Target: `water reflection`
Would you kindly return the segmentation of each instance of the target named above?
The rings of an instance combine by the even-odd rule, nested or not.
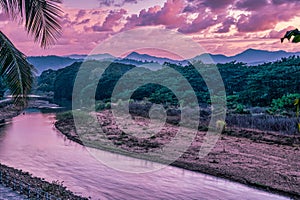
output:
[[[47,114],[37,113],[36,110],[29,110],[25,115],[21,115],[13,119],[11,123],[6,124],[4,127],[0,127],[0,162],[4,164],[30,172],[35,176],[42,177],[49,181],[59,180],[65,184],[69,189],[85,196],[90,196],[94,199],[220,199],[224,200],[229,199],[265,199],[263,200],[288,199],[286,198],[253,189],[236,183],[210,176],[185,170],[170,166],[156,172],[141,174],[133,174],[116,171],[102,164],[91,156],[85,148],[67,139],[55,129],[54,124],[55,118],[54,114]],[[128,158],[132,162],[136,162],[143,163],[145,168],[154,165],[160,165],[152,162]],[[116,163],[120,159],[125,157],[116,154],[115,159]],[[105,154],[106,152],[100,151]]]

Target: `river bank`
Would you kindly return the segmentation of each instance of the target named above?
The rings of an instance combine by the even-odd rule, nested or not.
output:
[[[21,113],[21,109],[12,104],[12,101],[10,100],[6,100],[8,101],[4,101],[0,102],[0,123],[4,123],[5,121],[6,120],[14,117],[20,114]]]
[[[48,193],[48,195],[52,195],[58,198],[65,199],[83,200],[87,200],[89,198],[84,198],[76,195],[72,192],[66,189],[67,188],[61,184],[63,183],[55,182],[55,181],[51,183],[47,182],[44,180],[40,178],[34,177],[30,174],[28,172],[24,172],[21,170],[16,169],[0,164],[1,180],[4,183],[8,186],[17,190],[22,194],[24,194],[28,195],[28,187],[32,188],[31,196],[33,199],[35,194],[36,193],[32,192],[37,190],[41,192],[40,190],[41,190]],[[23,187],[18,187],[20,182],[26,184],[27,187],[21,186]],[[11,180],[17,180],[13,182],[11,182],[7,181],[10,179]]]
[[[10,99],[0,100],[0,124],[6,122],[4,121],[12,118],[20,114],[24,108],[19,107],[13,104],[13,100]],[[33,100],[33,99],[28,101],[27,109],[42,109],[52,111],[54,111],[62,108],[57,105],[57,104],[50,103],[49,101],[45,100],[37,100],[39,99]]]
[[[203,138],[206,132],[198,131],[197,135],[190,147],[178,160],[172,163],[172,165],[190,170],[196,171],[224,178],[252,186],[271,192],[275,192],[292,197],[296,199],[300,199],[300,170],[299,166],[300,162],[299,137],[285,136],[268,133],[261,133],[248,130],[236,130],[226,131],[221,137],[209,155],[202,159],[198,159],[198,153],[201,146]],[[176,133],[177,127],[168,123],[160,133],[156,134],[155,137],[150,137],[145,139],[133,138],[122,132],[112,119],[112,114],[108,111],[97,113],[97,118],[108,138],[116,145],[127,151],[137,152],[147,152],[161,147],[172,139]],[[76,133],[73,118],[67,117],[59,120],[55,124],[56,128],[70,139],[78,143],[83,144],[80,137]],[[102,149],[92,144],[97,141],[101,138],[94,137],[87,137],[90,141],[84,141],[85,145]],[[140,117],[135,117],[135,120],[142,126],[147,124],[147,119]],[[107,151],[112,149],[103,149]]]

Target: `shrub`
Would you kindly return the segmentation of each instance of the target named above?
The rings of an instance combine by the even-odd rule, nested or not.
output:
[[[297,94],[291,94],[283,95],[281,98],[275,99],[272,100],[271,108],[267,111],[271,114],[289,115],[289,114],[294,112],[295,110],[294,101],[299,98],[300,98],[300,94],[296,93]]]
[[[59,120],[68,119],[73,118],[73,116],[72,111],[65,111],[67,112],[57,113],[56,114],[56,119]]]

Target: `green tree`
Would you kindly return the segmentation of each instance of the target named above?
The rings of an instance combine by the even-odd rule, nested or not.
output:
[[[62,14],[60,6],[61,0],[0,0],[0,6],[5,14],[12,20],[23,23],[28,34],[33,36],[35,42],[38,42],[43,49],[54,43],[61,33],[60,19]],[[4,80],[5,83],[10,90],[16,104],[22,105],[26,105],[26,97],[29,93],[32,87],[35,69],[26,59],[26,57],[22,52],[17,49],[4,33],[0,30],[0,75]]]
[[[291,38],[293,37],[293,38],[292,42],[295,43],[299,43],[300,41],[300,31],[298,29],[294,29],[294,30],[287,31],[283,38],[281,38],[281,43],[285,40],[283,39],[288,39],[290,41]],[[299,114],[300,97],[299,99],[299,97],[294,101],[294,105],[296,106],[296,114],[298,122],[297,125],[299,133],[300,131]]]
[[[298,132],[300,132],[300,126],[299,117],[300,103],[300,98],[297,98],[294,102],[294,106],[296,106],[296,114],[297,120],[298,122],[297,121]]]
[[[272,102],[270,109],[267,111],[272,114],[288,114],[289,111],[291,113],[295,111],[294,105],[297,106],[297,104],[294,104],[295,100],[300,98],[300,94],[296,93],[294,94],[290,94],[284,95],[280,98],[277,99],[273,99]],[[296,111],[296,116],[297,114],[298,111]]]

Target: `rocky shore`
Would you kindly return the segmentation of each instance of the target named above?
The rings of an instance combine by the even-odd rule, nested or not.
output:
[[[10,119],[18,115],[22,112],[22,108],[18,107],[14,105],[12,100],[8,99],[4,99],[6,100],[0,100],[0,124],[4,122],[6,121],[4,120]],[[27,108],[43,109],[56,110],[61,109],[59,108],[62,108],[55,104],[49,103],[49,101],[43,100],[30,100],[28,103]]]
[[[31,196],[30,197],[34,198],[34,191],[38,190],[40,191],[41,190],[48,193],[48,195],[51,195],[61,199],[83,200],[87,200],[89,198],[86,198],[76,195],[72,192],[66,189],[67,188],[61,184],[63,183],[55,182],[50,183],[40,178],[34,177],[30,174],[27,172],[23,172],[22,170],[18,170],[4,165],[0,164],[0,169],[2,182],[14,189],[21,193],[21,194],[28,195],[28,187],[29,185],[32,189]],[[16,180],[15,182],[11,182],[11,183],[7,181],[6,177],[10,177],[7,179],[12,179]],[[19,184],[20,183],[25,183],[27,187],[22,186],[21,188]]]
[[[277,193],[291,197],[295,199],[300,199],[300,141],[299,136],[286,136],[250,130],[241,130],[236,129],[232,130],[227,130],[223,133],[212,151],[204,159],[199,159],[198,154],[206,132],[204,131],[199,131],[188,150],[176,161],[171,164],[175,166],[216,176],[228,179],[271,192]],[[161,131],[153,136],[144,138],[136,137],[132,136],[121,131],[112,118],[112,114],[108,110],[97,113],[97,118],[108,139],[115,145],[128,152],[150,152],[163,146],[171,140],[177,132],[177,125],[166,124]],[[70,139],[87,146],[103,149],[101,146],[94,145],[102,139],[94,135],[86,135],[80,138],[76,133],[73,119],[69,115],[64,118],[60,118],[55,124],[56,128]],[[147,127],[148,119],[136,116],[134,119],[139,125]],[[104,150],[113,150],[104,148]]]
[[[21,109],[12,104],[12,101],[8,100],[6,101],[0,101],[0,124],[4,122],[6,120],[14,117],[18,115],[19,113],[20,115]]]

